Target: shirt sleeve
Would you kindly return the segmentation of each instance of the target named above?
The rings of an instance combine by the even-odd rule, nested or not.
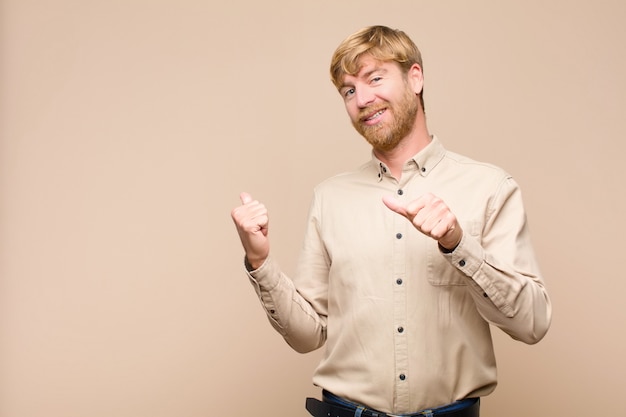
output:
[[[300,286],[296,287],[293,280],[281,271],[280,267],[271,256],[257,270],[247,271],[250,280],[265,310],[270,323],[293,349],[301,353],[310,352],[324,345],[326,339],[327,311],[328,262],[324,254],[323,247],[316,225],[316,218],[313,214],[314,209],[312,206],[305,238],[303,251],[300,256],[300,265],[305,265],[308,273],[307,278],[304,283],[300,279]]]
[[[473,236],[465,233],[460,243],[452,253],[441,253],[449,262],[471,279],[469,287],[478,310],[484,319],[497,326],[515,339],[531,344],[538,342],[546,333],[551,323],[551,305],[531,243],[526,216],[519,187],[511,177],[507,177],[501,183],[499,188],[491,200],[487,211],[483,233],[479,236]]]

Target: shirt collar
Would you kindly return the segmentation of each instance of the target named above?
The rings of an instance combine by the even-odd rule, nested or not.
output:
[[[444,157],[446,151],[441,142],[436,135],[433,135],[430,143],[423,149],[407,161],[403,168],[403,172],[412,171],[417,171],[421,176],[426,177]],[[389,168],[372,153],[372,163],[377,167],[376,171],[378,182],[382,181],[383,177],[391,175]]]

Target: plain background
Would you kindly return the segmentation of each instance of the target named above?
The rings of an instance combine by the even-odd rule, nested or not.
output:
[[[450,149],[506,168],[522,185],[533,237],[554,305],[553,327],[541,343],[528,347],[494,331],[500,382],[496,392],[483,400],[482,416],[549,416],[626,415],[623,391],[626,374],[624,244],[625,180],[626,38],[626,2],[616,1],[459,1],[219,1],[166,0],[0,0],[0,417],[95,417],[306,416],[304,398],[318,393],[310,378],[321,352],[302,355],[293,352],[270,327],[243,272],[242,252],[230,215],[241,191],[248,191],[269,206],[273,252],[287,273],[293,271],[313,185],[327,177],[356,167],[369,158],[369,147],[353,130],[327,74],[330,55],[341,40],[364,25],[381,24],[403,29],[416,41],[424,56],[426,112],[430,129]]]

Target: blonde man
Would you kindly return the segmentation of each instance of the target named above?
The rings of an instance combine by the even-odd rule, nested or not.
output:
[[[530,344],[538,342],[550,328],[551,306],[532,248],[520,189],[510,175],[493,165],[481,163],[446,150],[440,140],[427,129],[423,100],[424,75],[420,51],[404,32],[379,25],[360,30],[342,42],[331,59],[331,78],[340,93],[353,126],[372,145],[372,158],[357,170],[330,178],[315,188],[303,247],[295,276],[287,278],[271,255],[267,236],[268,216],[266,207],[246,193],[241,194],[242,205],[231,211],[245,252],[247,273],[273,326],[297,352],[309,352],[325,345],[325,352],[312,381],[322,389],[322,401],[307,398],[307,409],[317,417],[442,415],[448,417],[474,417],[479,415],[479,398],[492,392],[496,385],[496,365],[489,325],[495,325],[515,339]]]

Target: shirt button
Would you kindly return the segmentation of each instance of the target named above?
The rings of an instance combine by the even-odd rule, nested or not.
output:
[[[404,381],[406,378],[405,374],[400,374],[399,377],[400,380]]]
[[[404,328],[401,326],[397,328],[397,330],[399,333],[403,333],[404,332]]]
[[[403,191],[404,190],[400,189],[398,190],[397,191],[398,196],[399,195],[403,195]]]
[[[467,264],[466,263],[465,260],[460,260],[459,263],[460,266],[463,267]]]
[[[397,285],[402,285],[403,281],[402,279],[398,278],[396,281]]]
[[[425,172],[426,170],[425,166],[424,168],[423,166],[421,169],[422,172]]]
[[[397,233],[396,236],[397,239],[401,239],[402,238],[402,234],[401,233]]]

